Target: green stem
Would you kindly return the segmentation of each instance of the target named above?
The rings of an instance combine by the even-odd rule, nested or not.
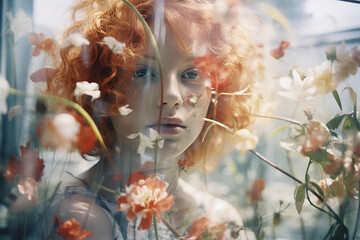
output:
[[[181,170],[179,167],[178,171],[178,175],[177,176],[175,185],[171,195],[174,195],[178,184],[181,172]]]
[[[161,219],[165,226],[177,237],[181,237],[181,236],[175,229],[166,219],[162,217]]]
[[[89,124],[98,140],[101,146],[104,150],[107,157],[116,173],[119,174],[119,173],[105,144],[101,134],[92,118],[91,117],[80,105],[70,100],[60,97],[44,93],[36,95],[34,94],[30,94],[20,91],[16,89],[10,88],[9,90],[9,94],[12,94],[27,97],[33,97],[44,100],[53,100],[55,101],[63,104],[70,107],[75,110],[83,117],[84,117]]]
[[[158,232],[157,227],[156,217],[157,216],[153,215],[153,219],[154,229],[155,239],[158,240],[159,240]]]
[[[318,209],[321,211],[323,211],[335,219],[343,226],[345,226],[344,225],[341,220],[334,211],[326,202],[317,192],[312,189],[307,187],[307,184],[303,183],[303,182],[279,167],[277,166],[265,157],[259,153],[254,150],[250,150],[253,154],[269,165],[276,169],[300,184],[305,184],[306,189],[316,196],[325,206],[329,211],[330,213],[327,212],[322,209]],[[319,207],[314,206],[314,207],[318,208]],[[309,170],[305,171],[308,172],[308,171]]]
[[[226,125],[214,120],[207,118],[201,118],[205,121],[210,122],[223,128],[227,130],[228,132],[233,133],[233,131],[230,127],[226,126]]]
[[[155,56],[159,66],[160,80],[161,84],[160,88],[161,92],[160,99],[160,103],[163,103],[163,75],[162,71],[161,58],[158,47],[157,46],[156,40],[149,26],[146,21],[141,14],[136,8],[135,6],[126,0],[123,0],[124,3],[130,7],[132,11],[136,14],[137,18],[139,19],[145,30],[155,51]],[[161,121],[162,111],[162,104],[160,104],[160,108],[158,122],[158,127],[157,131],[160,132]],[[156,148],[155,150],[155,155],[154,164],[155,166],[154,171],[154,175],[156,172],[156,161],[157,163]]]
[[[268,116],[255,114],[252,116],[264,118],[275,119],[284,121],[298,125],[303,128],[305,128],[302,123],[299,122],[295,120],[289,118],[274,116]]]
[[[355,240],[356,238],[357,233],[358,229],[358,227],[360,216],[360,190],[358,193],[358,204],[357,215],[354,227],[354,231],[353,235],[352,240]]]
[[[106,191],[115,195],[119,195],[119,192],[106,187],[100,184],[96,183],[93,184],[98,188],[96,189],[101,189]]]

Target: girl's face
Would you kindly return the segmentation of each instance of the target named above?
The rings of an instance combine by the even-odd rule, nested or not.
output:
[[[129,115],[125,116],[119,115],[111,118],[122,149],[132,148],[136,151],[139,144],[139,138],[133,139],[126,138],[128,135],[140,132],[149,137],[149,128],[159,131],[158,125],[160,108],[162,107],[162,111],[160,129],[160,136],[164,141],[164,146],[158,150],[158,157],[162,159],[175,158],[184,152],[194,141],[198,136],[205,122],[201,119],[206,116],[210,102],[210,94],[207,88],[207,79],[200,77],[201,74],[194,64],[195,56],[184,52],[179,46],[177,41],[172,31],[168,29],[163,42],[158,42],[162,62],[163,80],[163,98],[161,102],[161,84],[159,68],[152,45],[148,43],[144,50],[144,57],[136,61],[136,69],[133,75],[132,86],[136,89],[136,94],[128,99],[129,108],[133,110]],[[145,154],[153,155],[153,149],[146,148]]]

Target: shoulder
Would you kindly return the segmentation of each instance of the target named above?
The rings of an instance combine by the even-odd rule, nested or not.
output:
[[[184,181],[182,181],[181,184],[184,190],[193,197],[197,205],[203,208],[204,212],[204,216],[205,216],[213,222],[218,223],[216,224],[221,224],[225,223],[227,226],[231,222],[238,227],[243,227],[243,223],[242,218],[239,212],[232,204],[225,200],[219,198],[213,195],[203,191],[200,191]],[[254,239],[247,234],[243,231],[239,231],[239,235],[236,239]],[[224,239],[235,239],[231,235],[231,231],[228,227],[224,234]]]
[[[105,210],[100,206],[92,199],[88,197],[84,196],[80,194],[75,194],[73,195],[64,197],[64,198],[56,202],[51,208],[48,215],[48,226],[46,231],[42,231],[43,235],[48,236],[53,233],[56,232],[54,218],[56,217],[64,222],[73,218],[80,224],[80,230],[92,231],[92,236],[86,239],[101,239],[105,240],[109,239],[113,240],[113,224]]]

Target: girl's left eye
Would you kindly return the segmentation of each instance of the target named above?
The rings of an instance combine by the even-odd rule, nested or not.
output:
[[[193,79],[197,79],[199,78],[199,74],[194,72],[187,72],[185,73],[180,77],[184,78]]]

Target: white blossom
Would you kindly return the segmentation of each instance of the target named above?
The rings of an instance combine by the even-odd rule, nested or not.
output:
[[[279,83],[282,88],[286,90],[287,91],[279,91],[279,95],[283,96],[283,97],[298,101],[305,100],[309,100],[313,98],[316,92],[316,88],[312,86],[311,85],[312,80],[312,76],[307,76],[303,81],[301,78],[298,72],[294,69],[292,73],[293,77],[294,78],[284,77],[280,78]]]
[[[160,137],[157,131],[151,128],[149,128],[149,137],[140,132],[138,133],[131,134],[127,136],[130,139],[134,139],[138,137],[139,139],[139,145],[137,151],[140,155],[144,154],[146,146],[147,147],[153,149],[154,145],[157,144],[159,148],[162,148],[164,144],[164,140],[162,138],[160,141]]]
[[[120,115],[125,116],[129,114],[133,111],[132,109],[128,108],[129,106],[129,104],[127,104],[119,108]]]
[[[125,43],[122,43],[116,40],[115,38],[111,37],[104,37],[103,40],[106,45],[111,49],[114,54],[122,54],[123,52],[123,48],[125,48]]]
[[[1,74],[0,76],[0,114],[3,113],[7,113],[7,108],[6,99],[8,95],[10,87],[8,82]]]
[[[88,45],[91,43],[86,39],[79,33],[74,33],[70,35],[69,35],[67,39],[64,42],[62,47],[65,48],[72,46],[79,47],[83,45]]]
[[[86,81],[82,81],[84,82],[78,82],[76,83],[76,87],[74,91],[74,94],[78,100],[83,94],[88,95],[92,97],[92,101],[95,99],[99,98],[101,93],[100,92],[98,84],[93,82],[90,83]]]
[[[16,16],[15,18],[11,12],[8,12],[6,13],[10,23],[10,30],[13,32],[14,36],[14,42],[16,42],[21,38],[27,34],[27,33],[32,31],[32,21],[30,17],[28,17],[24,11],[25,10],[19,9],[16,14]]]

